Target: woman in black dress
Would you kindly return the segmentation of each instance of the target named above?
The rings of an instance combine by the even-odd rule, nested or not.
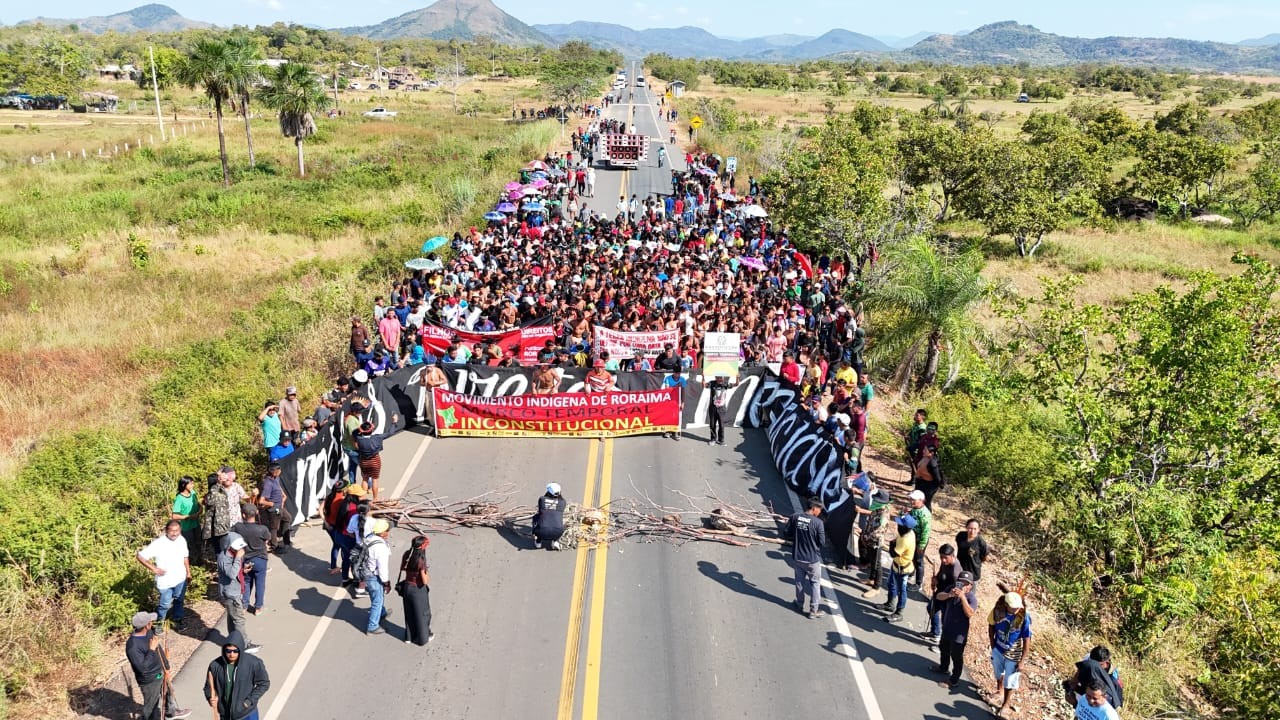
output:
[[[410,549],[406,551],[402,557],[400,572],[404,577],[402,594],[403,598],[406,628],[405,643],[411,642],[420,646],[426,646],[433,635],[430,629],[431,618],[428,564],[426,560],[425,549],[431,541],[424,535],[419,535],[412,541]]]

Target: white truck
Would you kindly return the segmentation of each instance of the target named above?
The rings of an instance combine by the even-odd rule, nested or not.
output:
[[[631,134],[613,133],[604,135],[601,139],[602,156],[607,166],[635,169],[647,159],[647,152],[650,138],[641,134]]]
[[[383,107],[376,107],[363,113],[363,116],[367,118],[387,119],[396,117],[397,113],[396,111],[390,111]]]

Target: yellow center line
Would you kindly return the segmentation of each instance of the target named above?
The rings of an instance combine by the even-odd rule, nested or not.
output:
[[[586,671],[583,693],[582,720],[597,720],[598,714],[604,616],[604,602],[608,544],[606,540],[596,545],[592,572],[591,605],[588,629]],[[599,488],[599,499],[596,506],[607,512],[611,490],[614,439],[608,437],[604,442],[603,464]],[[607,521],[601,532],[608,532]]]
[[[584,604],[586,596],[586,563],[590,542],[579,541],[576,552],[569,617],[557,718],[561,720],[571,720],[573,715],[582,631]],[[583,505],[589,505],[594,492],[599,452],[599,443],[590,440],[583,498]]]

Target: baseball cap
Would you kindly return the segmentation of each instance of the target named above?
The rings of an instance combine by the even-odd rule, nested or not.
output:
[[[557,483],[553,482],[547,484],[546,489],[546,493],[554,495],[559,495],[561,492],[561,486]]]
[[[144,628],[148,624],[154,622],[159,616],[155,613],[141,611],[134,614],[131,621],[133,629],[138,630]]]
[[[903,527],[914,530],[917,526],[917,521],[912,515],[904,515],[897,518],[896,523]]]
[[[918,500],[922,501],[925,500],[925,495],[922,491],[918,490],[914,490],[908,495],[909,499],[914,500]]]
[[[1024,607],[1023,600],[1020,594],[1010,591],[1003,596],[1006,605],[1009,609],[1016,610],[1022,609]]]
[[[285,396],[292,395],[297,395],[297,388],[294,386],[288,386],[285,391]]]
[[[963,571],[957,575],[956,583],[963,584],[974,584],[974,578],[971,572]]]
[[[247,548],[247,542],[241,537],[236,537],[230,540],[229,547],[232,550],[239,550]]]
[[[391,526],[389,521],[384,518],[378,518],[374,520],[369,533],[376,534],[380,534],[389,531]]]

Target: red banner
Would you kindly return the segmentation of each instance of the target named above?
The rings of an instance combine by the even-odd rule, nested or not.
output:
[[[436,426],[438,436],[523,437],[612,437],[663,432],[680,432],[680,408],[679,389],[675,387],[644,391],[614,391],[594,393],[557,393],[545,395],[525,394],[490,398],[457,393],[438,388],[433,389]]]
[[[544,345],[546,340],[554,338],[555,330],[551,325],[531,326],[504,332],[473,332],[436,325],[425,324],[420,332],[424,348],[442,357],[455,340],[470,345],[485,342],[498,345],[506,354],[517,353],[521,365],[532,365],[537,363],[538,352]]]

